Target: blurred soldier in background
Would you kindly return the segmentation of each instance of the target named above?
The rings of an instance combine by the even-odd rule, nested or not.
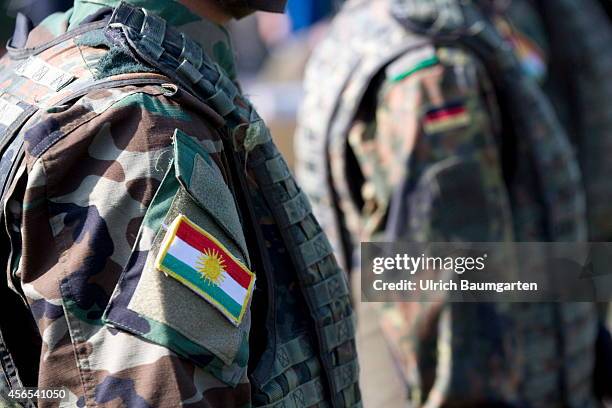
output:
[[[607,103],[612,97],[611,27],[600,4],[595,0],[584,1],[408,0],[353,0],[344,6],[326,39],[315,53],[306,74],[306,98],[300,117],[296,145],[298,176],[345,267],[359,280],[359,242],[382,240],[495,242],[530,241],[580,241],[611,238],[612,112]],[[493,305],[489,304],[404,303],[387,305],[379,316],[382,330],[407,392],[406,398],[415,406],[474,407],[479,406],[598,407],[605,395],[611,396],[610,338],[592,303]],[[388,376],[374,385],[375,377],[363,375],[364,401],[392,407],[400,391]],[[360,346],[363,373],[379,372],[384,353],[368,348],[367,342]],[[586,176],[586,185],[581,177],[580,165]],[[571,141],[577,146],[579,165]]]
[[[0,406],[17,403],[11,392],[26,386],[66,388],[69,406],[194,407],[299,406],[346,407],[360,406],[352,313],[346,280],[304,196],[272,141],[268,129],[236,85],[232,46],[222,23],[258,10],[282,12],[284,0],[131,0],[118,5],[116,0],[76,0],[71,10],[50,16],[32,31],[20,24],[0,65],[0,180],[1,208],[0,261],[8,272],[0,287]],[[38,406],[57,406],[58,401],[38,400]],[[25,406],[33,407],[36,401],[20,401]]]
[[[508,10],[509,18],[522,32],[531,33],[544,53],[546,70],[540,82],[554,105],[557,115],[575,146],[585,185],[589,236],[590,241],[612,241],[612,188],[610,184],[612,173],[612,108],[608,102],[612,97],[612,52],[608,49],[612,40],[612,21],[596,1],[588,1],[583,4],[565,0],[555,6],[544,0],[537,0],[535,9],[540,13],[535,14],[525,2],[517,2]],[[608,4],[609,0],[603,0],[600,4]]]
[[[553,5],[544,0],[537,0],[535,4],[542,22],[539,38],[546,52],[547,72],[543,86],[575,147],[585,186],[589,240],[593,242],[612,242],[612,159],[612,108],[608,102],[612,99],[612,55],[609,45],[612,41],[612,0],[599,0],[600,8],[596,2],[579,3],[568,1]],[[520,29],[527,32],[535,22],[529,7],[517,1],[517,6],[509,8],[510,19],[516,22]],[[602,309],[603,320],[607,318],[608,328],[612,327],[611,304],[603,304]],[[598,261],[601,268],[610,268],[609,260],[605,257]]]

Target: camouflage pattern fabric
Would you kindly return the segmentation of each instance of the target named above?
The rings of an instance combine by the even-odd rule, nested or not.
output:
[[[127,42],[130,50],[184,87],[200,100],[208,104],[227,121],[229,137],[224,140],[238,185],[244,186],[248,199],[240,202],[241,212],[253,229],[263,264],[258,268],[270,273],[266,290],[276,297],[266,300],[269,309],[266,324],[266,345],[250,379],[259,386],[252,392],[254,404],[278,407],[294,404],[312,406],[329,401],[333,407],[361,406],[358,383],[358,366],[355,355],[353,316],[349,301],[346,279],[335,261],[330,245],[312,213],[307,199],[293,178],[286,163],[272,141],[269,131],[257,113],[223,71],[187,38],[171,28],[164,31],[164,22],[128,5],[121,5],[114,11],[109,24],[108,36],[120,44]],[[307,335],[296,337],[296,333],[313,332],[311,323],[314,327],[315,341]],[[275,327],[273,338],[267,327]],[[261,332],[256,328],[251,334]]]
[[[296,153],[300,175],[320,217],[338,247],[349,253],[345,257],[355,276],[359,268],[358,241],[407,239],[426,242],[452,240],[480,241],[585,240],[586,222],[577,166],[558,120],[540,91],[536,108],[549,130],[560,138],[563,159],[557,162],[568,178],[546,179],[547,185],[539,185],[533,174],[544,174],[529,157],[546,156],[556,149],[541,128],[525,126],[515,137],[507,122],[509,100],[499,95],[495,79],[480,55],[457,41],[464,17],[455,1],[349,1],[332,26],[331,33],[315,54],[307,71],[306,100],[301,115]],[[410,303],[398,305],[388,304],[381,313],[381,323],[411,400],[417,406],[472,406],[492,404],[551,407],[599,405],[593,394],[594,341],[598,331],[595,309],[591,304],[545,305],[480,305]],[[509,45],[513,47],[526,79],[543,83],[547,77],[545,45],[541,41],[537,12],[523,4],[536,21],[528,32],[502,30],[515,25],[500,13],[491,17]],[[404,12],[430,25],[423,30],[400,27],[391,15]],[[544,198],[549,194],[579,198],[574,203],[554,209],[555,201]],[[444,46],[426,40],[443,28],[451,33],[443,37]],[[539,145],[524,135],[541,133]],[[550,216],[556,212],[554,224],[567,226],[550,229]],[[409,52],[386,52],[403,45]],[[312,117],[324,117],[323,123],[313,123]]]
[[[77,1],[72,11],[51,16],[29,34],[27,46],[0,60],[2,148],[1,173],[9,176],[3,208],[11,251],[6,260],[8,285],[26,301],[42,340],[39,367],[18,367],[38,371],[36,387],[67,387],[70,399],[62,406],[131,406],[137,407],[360,406],[350,305],[342,276],[307,204],[270,139],[263,121],[257,119],[258,131],[248,123],[229,128],[225,118],[206,104],[131,54],[115,25],[107,29],[107,20],[81,23],[94,10],[110,16],[102,7],[116,3]],[[157,270],[154,263],[171,224],[181,214],[212,235],[226,252],[257,273],[258,281],[252,302],[240,324],[234,325],[191,289]],[[167,27],[167,33],[191,43],[189,51],[198,50],[215,63],[217,80],[231,82],[233,67],[230,43],[225,30],[192,14],[175,2],[146,2],[180,31]],[[249,164],[250,184],[260,177],[280,177],[298,214],[287,215],[283,233],[290,234],[312,258],[305,268],[310,282],[296,282],[296,258],[276,225],[276,212],[258,220],[266,234],[255,236],[248,224],[250,206],[258,215],[268,211],[269,202],[285,203],[274,182],[263,193],[249,188],[236,173],[229,133],[248,145],[253,159],[237,165],[242,172]],[[166,25],[165,19],[124,6],[144,27],[151,21]],[[17,385],[18,378],[3,365],[2,392]],[[236,101],[256,119],[256,114],[232,84]],[[312,323],[324,330],[319,351]],[[58,401],[40,400],[38,406],[58,406]],[[247,372],[250,358],[255,359],[252,372]],[[15,333],[16,327],[2,327],[2,331]],[[3,362],[7,355],[0,341]],[[192,35],[203,44],[187,39]],[[320,246],[312,248],[311,238]],[[186,52],[186,59],[197,55]]]
[[[155,207],[153,200],[164,179],[171,183],[173,164],[172,141],[178,128],[203,149],[218,144],[220,119],[205,107],[185,104],[165,96],[173,92],[158,86],[130,86],[92,91],[63,108],[44,110],[27,126],[25,163],[12,187],[14,192],[8,202],[7,222],[13,231],[22,231],[22,235],[12,234],[13,258],[18,258],[18,268],[14,270],[37,322],[43,342],[38,387],[68,387],[71,405],[175,406],[179,401],[187,405],[244,406],[251,400],[246,371],[247,340],[219,351],[231,353],[226,361],[236,363],[223,374],[192,362],[167,348],[143,340],[104,324],[102,317],[111,295],[131,255],[151,245],[157,231],[146,228],[143,219],[150,205],[162,212],[152,222],[159,223],[173,196],[169,195]],[[43,54],[37,56],[82,81],[92,80],[96,64],[106,50],[78,45],[75,41],[68,41],[62,54],[56,47],[46,51],[60,56],[55,60]],[[14,74],[11,60],[4,59],[1,75],[6,91],[32,103],[41,103],[50,88]],[[53,15],[31,34],[27,46],[33,48],[62,33],[68,25],[64,15]],[[219,188],[228,189],[219,152],[209,154],[212,168],[219,168]],[[199,313],[206,312],[206,304],[184,291]],[[222,360],[209,353],[203,356],[211,366],[224,367]],[[176,211],[194,207],[193,201],[181,208],[177,198]],[[41,402],[40,406],[49,406],[51,402]],[[240,334],[248,330],[248,326],[240,329]]]

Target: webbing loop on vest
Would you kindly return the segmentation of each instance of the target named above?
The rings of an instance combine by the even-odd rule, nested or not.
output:
[[[204,61],[203,56],[203,51],[193,40],[181,33],[181,37],[183,41],[183,45],[179,59],[181,61],[185,60],[189,62],[196,70],[200,69]]]
[[[304,383],[316,378],[321,378],[321,365],[317,356],[315,356],[297,365],[290,367],[280,375],[271,380],[262,387],[264,399],[259,404],[270,404],[277,403],[282,400],[287,394],[296,389]]]
[[[234,101],[238,93],[237,89],[231,81],[225,75],[220,75],[214,85],[215,94],[206,101],[210,103],[216,108],[219,114],[225,117],[232,113],[236,108]],[[221,72],[221,68],[215,63],[214,68],[217,72]],[[251,123],[251,118],[247,118]]]
[[[280,155],[266,161],[265,164],[266,169],[270,177],[270,184],[277,183],[287,179],[291,177],[291,173],[284,159]]]
[[[212,106],[221,116],[226,116],[230,113],[235,109],[233,103],[225,93],[221,90],[216,90],[215,94],[206,99],[206,102]]]
[[[301,260],[303,263],[302,268],[305,269],[317,263],[333,253],[324,233],[322,232],[314,237],[298,246],[298,250],[302,256]]]
[[[345,342],[355,338],[353,316],[350,316],[338,322],[325,326],[322,330],[323,332],[324,346],[326,350],[332,350]]]
[[[190,83],[195,84],[199,82],[203,78],[203,74],[198,70],[185,58],[176,69],[177,73],[189,81]]]
[[[305,361],[311,358],[315,355],[307,336],[300,336],[292,340],[279,346],[277,350],[277,357],[273,365],[271,377],[276,377],[281,374],[289,368]]]
[[[341,394],[343,395],[344,400],[347,407],[351,407],[355,408],[357,407],[361,407],[361,401],[355,398],[356,393],[355,392],[354,388],[357,384],[353,384],[342,390]]]
[[[340,297],[349,295],[349,288],[346,280],[340,274],[336,274],[312,286],[306,288],[310,295],[315,301],[318,306],[321,307],[329,304],[337,298]]]
[[[282,228],[286,228],[303,220],[311,213],[311,208],[308,199],[304,193],[300,191],[298,195],[280,204],[282,210],[278,213],[283,216],[279,221],[279,226]]]
[[[338,390],[343,390],[351,385],[357,381],[359,368],[357,361],[352,361],[338,367],[334,368],[332,376],[332,380],[334,383],[334,388]]]
[[[261,181],[262,185],[269,186],[290,179],[292,175],[285,161],[280,154],[269,159],[264,159],[257,162],[250,161],[249,166],[256,172]],[[247,136],[245,140],[245,148],[249,151],[253,149],[257,145],[268,142],[270,139],[262,137],[262,133],[258,133],[252,124],[247,132]],[[287,194],[284,194],[285,199],[281,201],[286,201],[293,198],[293,196],[287,198]],[[248,134],[251,129],[253,130],[253,135]]]
[[[262,406],[262,408],[299,408],[312,406],[324,401],[323,385],[320,378],[316,378],[303,384],[285,396],[282,400],[266,405]]]
[[[142,36],[141,43],[156,59],[160,58],[164,51],[162,46],[166,30],[166,21],[157,16],[149,14],[146,10],[143,10],[144,14],[144,20],[140,32]]]

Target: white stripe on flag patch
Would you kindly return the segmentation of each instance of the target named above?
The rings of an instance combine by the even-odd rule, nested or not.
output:
[[[203,253],[194,248],[177,236],[174,236],[171,244],[168,250],[168,253],[196,271],[198,270],[196,266]],[[223,279],[218,285],[220,289],[226,293],[240,305],[242,305],[247,295],[247,290],[235,281],[227,272],[223,272]]]

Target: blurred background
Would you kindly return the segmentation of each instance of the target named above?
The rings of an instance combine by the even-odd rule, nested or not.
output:
[[[305,64],[318,41],[324,37],[329,20],[339,5],[339,0],[289,0],[286,14],[258,13],[233,23],[230,27],[236,48],[239,76],[246,94],[250,97],[261,116],[265,119],[279,148],[293,168],[294,163],[293,142],[297,111],[302,98],[302,82]]]
[[[302,96],[301,84],[305,64],[313,47],[324,34],[329,19],[338,5],[338,0],[289,0],[286,14],[258,13],[232,23],[230,27],[236,48],[239,77],[246,92],[270,127],[277,143],[291,165],[293,165],[293,135],[297,110]],[[35,25],[48,15],[58,11],[63,11],[71,7],[72,0],[0,0],[0,40],[2,44],[0,54],[4,53],[4,46],[12,34],[15,17],[18,12],[25,13]]]

